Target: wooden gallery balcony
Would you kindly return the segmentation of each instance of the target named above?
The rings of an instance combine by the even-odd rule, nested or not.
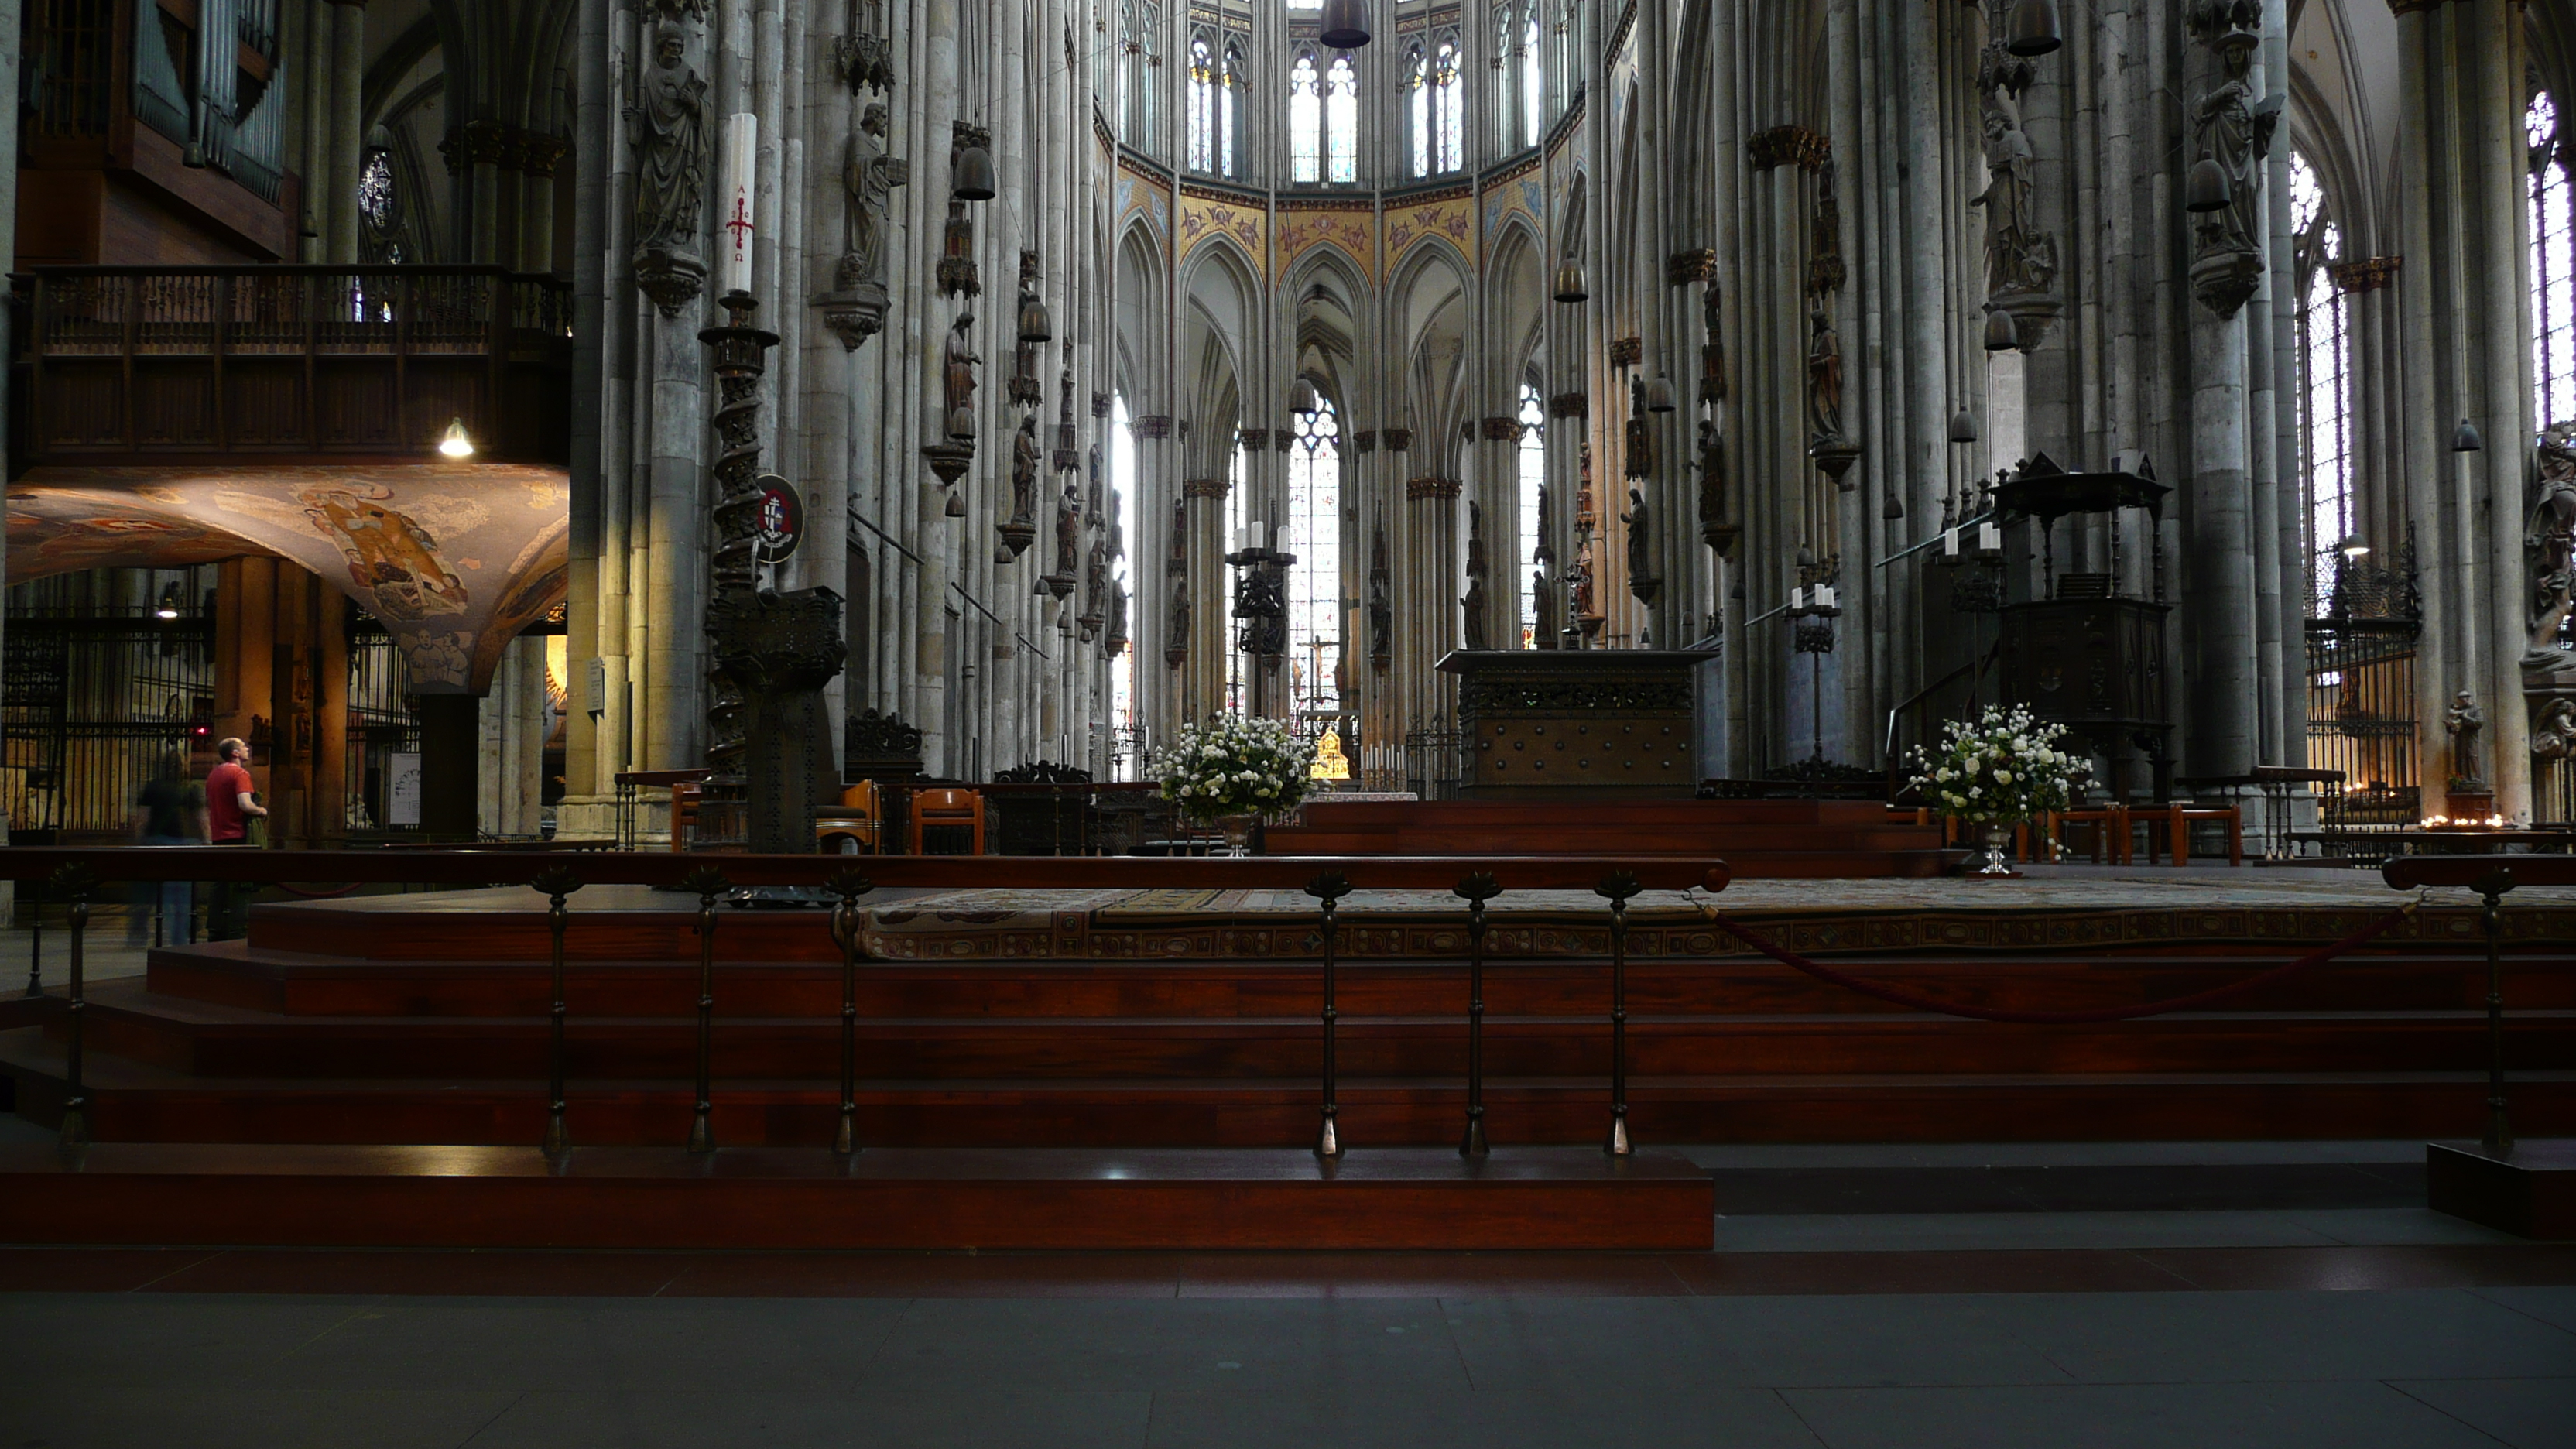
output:
[[[12,279],[15,338],[11,474],[46,465],[181,465],[433,459],[452,421],[461,421],[483,462],[565,463],[569,455],[570,291],[554,278],[487,267],[274,265],[231,267],[44,267]]]

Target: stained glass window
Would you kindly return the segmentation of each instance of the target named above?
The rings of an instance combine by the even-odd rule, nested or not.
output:
[[[2341,545],[2353,535],[2350,379],[2347,299],[2334,277],[2333,266],[2342,260],[2340,232],[2328,215],[2320,177],[2304,154],[2292,152],[2290,184],[2297,258],[2302,278],[2297,323],[2304,378],[2300,409],[2305,495],[2310,531],[2310,604],[2312,616],[2323,616],[2329,607]]]
[[[1459,53],[1454,37],[1440,41],[1432,56],[1429,85],[1432,96],[1431,107],[1434,133],[1433,162],[1437,170],[1444,172],[1457,171],[1463,166],[1463,84],[1459,69]]]
[[[1430,174],[1432,160],[1431,99],[1425,55],[1418,43],[1408,52],[1403,83],[1411,143],[1411,175],[1418,177]]]
[[[1288,591],[1291,700],[1298,713],[1331,713],[1339,709],[1337,678],[1341,655],[1340,481],[1338,419],[1331,400],[1320,398],[1317,412],[1299,416],[1289,457],[1287,515],[1281,547],[1298,558],[1289,571]]]
[[[1187,85],[1187,164],[1192,170],[1207,171],[1215,169],[1217,158],[1217,108],[1221,82],[1212,48],[1206,37],[1200,36],[1192,40]]]
[[[1534,647],[1539,602],[1535,589],[1540,532],[1540,499],[1545,477],[1544,444],[1545,408],[1536,387],[1524,383],[1518,416],[1520,431],[1517,447],[1519,570],[1514,588],[1521,601],[1520,635],[1522,648]]]
[[[2543,429],[2558,422],[2576,422],[2576,223],[2571,223],[2571,208],[2575,208],[2552,95],[2543,90],[2534,94],[2525,119],[2531,161],[2530,202],[2532,209],[2532,309],[2535,340],[2536,420]]]
[[[1321,179],[1321,133],[1323,116],[1321,78],[1312,51],[1300,52],[1291,70],[1289,104],[1290,177],[1292,182],[1312,183]]]
[[[1347,54],[1335,58],[1329,72],[1329,92],[1326,122],[1328,160],[1327,179],[1335,184],[1349,184],[1357,181],[1358,90],[1355,64]]]

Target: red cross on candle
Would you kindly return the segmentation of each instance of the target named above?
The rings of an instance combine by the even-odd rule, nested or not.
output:
[[[746,195],[737,193],[733,217],[723,225],[734,234],[734,244],[737,254],[743,251],[749,235],[754,228],[748,213]]]

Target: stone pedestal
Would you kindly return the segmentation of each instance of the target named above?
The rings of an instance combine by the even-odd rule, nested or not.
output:
[[[825,587],[784,594],[732,589],[718,596],[709,609],[709,631],[718,662],[742,688],[746,747],[743,764],[746,793],[745,848],[754,853],[809,853],[814,849],[812,810],[839,797],[822,688],[840,672],[846,657],[840,596]]]

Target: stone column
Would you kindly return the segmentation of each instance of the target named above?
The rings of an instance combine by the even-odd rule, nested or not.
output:
[[[323,167],[327,208],[328,261],[345,266],[358,260],[360,227],[357,206],[357,187],[363,143],[363,86],[365,71],[364,0],[331,0],[330,107],[329,143]]]

